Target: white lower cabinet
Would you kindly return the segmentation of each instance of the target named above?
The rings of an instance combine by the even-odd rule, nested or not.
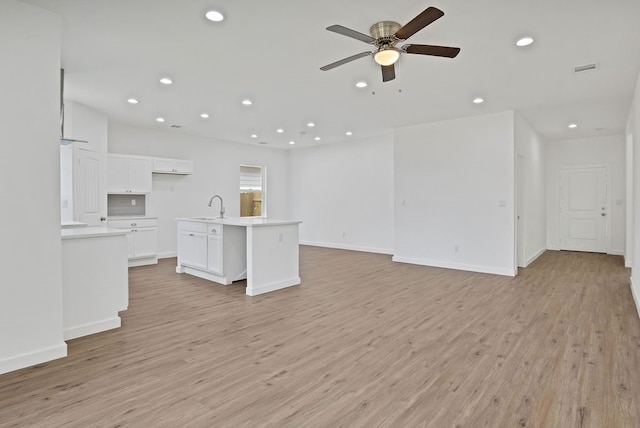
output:
[[[213,223],[178,221],[178,264],[176,269],[178,273],[188,273],[208,279],[218,283],[227,284],[246,278],[246,233],[244,228]]]
[[[152,264],[157,264],[157,218],[152,218],[146,217],[144,218],[133,217],[122,219],[109,219],[108,223],[109,227],[117,229],[127,229],[127,242],[129,265],[131,267]]]
[[[181,231],[179,235],[178,250],[178,256],[182,264],[201,269],[207,269],[207,236],[205,233],[201,233],[188,231]]]

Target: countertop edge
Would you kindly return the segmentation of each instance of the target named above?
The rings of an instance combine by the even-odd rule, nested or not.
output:
[[[61,229],[61,240],[78,239],[90,238],[99,237],[105,237],[123,235],[127,234],[128,230],[108,228],[104,227],[88,227],[77,228],[67,229]]]

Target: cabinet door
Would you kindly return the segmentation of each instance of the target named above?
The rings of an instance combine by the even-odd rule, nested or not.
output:
[[[207,269],[207,235],[198,233],[182,231],[184,232],[180,232],[180,238],[178,250],[178,255],[179,263],[185,265],[203,269]]]
[[[208,251],[207,268],[210,272],[222,275],[223,273],[223,240],[222,236],[218,235],[208,235]]]
[[[157,254],[157,228],[137,228],[134,233],[134,257],[155,257]]]
[[[152,168],[150,159],[142,158],[129,158],[128,173],[129,191],[133,193],[150,193],[152,189],[152,177],[151,172]]]
[[[192,174],[193,172],[193,161],[189,160],[175,160],[175,171],[176,173],[185,174]]]
[[[73,155],[75,159],[73,175],[73,179],[75,190],[73,202],[74,210],[74,220],[86,223],[90,226],[96,226],[101,224],[103,220],[107,215],[107,199],[105,166],[106,162],[104,153],[100,153],[81,149],[74,147]]]
[[[161,159],[157,158],[153,160],[153,172],[162,173],[172,173],[174,169],[174,163],[172,160],[168,159]]]
[[[127,193],[129,189],[128,184],[128,159],[126,156],[112,155],[108,155],[107,162],[107,193]]]

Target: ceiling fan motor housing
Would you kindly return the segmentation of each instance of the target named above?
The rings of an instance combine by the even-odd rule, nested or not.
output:
[[[395,33],[402,27],[399,23],[392,21],[382,21],[372,25],[370,28],[370,33],[373,38],[376,39],[376,45],[380,47],[386,45],[392,46],[399,41],[395,36]]]

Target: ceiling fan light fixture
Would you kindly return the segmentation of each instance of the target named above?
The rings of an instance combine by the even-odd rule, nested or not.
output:
[[[382,47],[374,54],[374,58],[375,62],[382,66],[389,66],[395,64],[398,60],[400,56],[400,52],[397,48]]]

